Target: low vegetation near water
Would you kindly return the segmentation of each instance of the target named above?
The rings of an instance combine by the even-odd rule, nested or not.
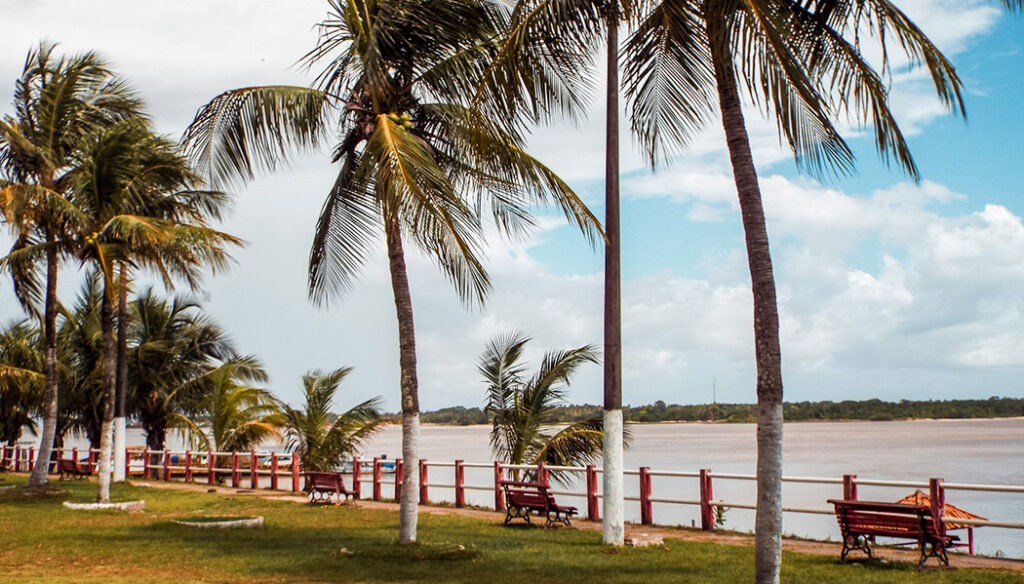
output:
[[[0,583],[247,582],[257,584],[276,582],[436,582],[505,584],[540,583],[727,583],[752,581],[754,548],[667,540],[664,547],[613,549],[601,546],[599,532],[531,527],[504,528],[498,523],[469,518],[422,514],[419,523],[420,544],[405,546],[396,545],[397,512],[349,506],[313,507],[288,501],[271,501],[244,495],[231,496],[115,484],[111,493],[115,500],[146,499],[146,512],[135,514],[75,511],[62,508],[61,500],[90,501],[96,497],[93,483],[66,481],[50,495],[26,496],[21,488],[0,489]],[[917,572],[910,564],[839,564],[836,557],[785,553],[781,579],[788,583],[885,583],[1004,584],[1024,582],[1021,575],[960,569]],[[174,524],[173,519],[264,515],[265,528],[252,530],[205,530]],[[0,486],[21,486],[25,477],[7,475]]]
[[[987,399],[965,400],[942,400],[886,402],[878,399],[810,402],[788,402],[784,404],[784,420],[789,421],[846,420],[884,421],[888,420],[937,418],[954,419],[1024,417],[1024,398],[991,397]],[[676,405],[658,401],[653,404],[623,408],[625,420],[633,422],[684,422],[713,421],[751,423],[756,422],[756,404],[722,404]],[[457,406],[424,413],[420,419],[426,423],[465,425],[490,423],[488,414],[479,408],[469,408]],[[600,414],[602,406],[590,405],[557,406],[552,415],[556,423],[578,422]]]

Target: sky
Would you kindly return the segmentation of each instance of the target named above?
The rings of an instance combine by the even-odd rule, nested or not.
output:
[[[1024,171],[1018,141],[1024,122],[1024,18],[1005,14],[994,0],[900,0],[900,5],[952,60],[964,84],[968,120],[948,115],[932,94],[922,71],[898,66],[891,72],[891,100],[921,170],[920,183],[884,165],[874,153],[870,129],[847,127],[844,131],[858,158],[856,175],[822,181],[799,174],[773,126],[752,108],[746,113],[764,198],[779,297],[785,400],[942,399],[1024,396]],[[622,123],[623,305],[623,400],[625,404],[755,402],[751,296],[736,196],[720,126],[716,121],[671,163],[652,171]],[[268,387],[287,402],[298,403],[301,376],[309,370],[354,366],[335,401],[339,410],[379,394],[392,412],[399,406],[397,328],[383,245],[367,264],[355,289],[322,308],[310,305],[306,287],[306,269],[315,221],[334,176],[328,146],[234,192],[234,209],[221,228],[246,240],[229,272],[207,278],[195,295],[233,338],[239,351],[260,357],[271,377]],[[0,0],[0,115],[11,114],[10,97],[28,50],[46,38],[69,52],[97,50],[141,92],[159,131],[178,138],[201,106],[228,88],[273,84],[308,85],[315,74],[294,65],[317,41],[314,25],[328,13],[324,0],[187,0],[160,2],[149,0]],[[536,366],[544,351],[602,343],[603,258],[555,213],[541,213],[536,231],[521,241],[488,237],[487,265],[495,287],[483,308],[466,309],[428,258],[411,253],[408,259],[415,314],[422,409],[483,405],[485,387],[476,370],[476,360],[492,336],[515,329],[533,337],[527,357]],[[585,121],[539,127],[530,139],[530,152],[568,180],[599,217],[603,216],[603,105],[594,103]],[[601,367],[589,366],[575,377],[568,395],[573,403],[602,403]],[[0,318],[8,322],[20,316],[8,283],[0,280]],[[82,275],[77,265],[62,271],[61,299],[71,303]]]

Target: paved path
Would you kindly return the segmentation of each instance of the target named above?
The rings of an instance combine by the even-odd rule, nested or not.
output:
[[[626,524],[626,538],[633,538],[641,542],[662,539],[674,539],[686,541],[711,542],[723,545],[754,546],[753,534],[741,534],[733,532],[708,532],[691,528],[652,526]],[[267,499],[307,503],[308,497],[274,491],[218,487],[212,488],[204,484],[189,484],[173,482],[143,481],[132,481],[133,485],[160,488],[258,496]],[[966,568],[1004,570],[1024,574],[1024,561],[1018,560],[978,556],[956,553],[950,555],[950,567],[955,568]],[[840,543],[792,539],[783,539],[783,549],[792,552],[833,556],[838,560],[841,548]],[[504,514],[489,510],[422,505],[418,508],[420,513],[469,517],[496,522],[503,522]],[[875,555],[886,560],[916,563],[920,557],[917,550],[884,548],[875,548]],[[366,508],[387,510],[397,512],[398,503],[360,500],[352,504]],[[572,525],[579,530],[601,531],[601,523],[578,518]],[[936,566],[936,560],[930,559],[927,566]]]

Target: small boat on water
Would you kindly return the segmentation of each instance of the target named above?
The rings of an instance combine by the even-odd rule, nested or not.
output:
[[[380,462],[381,472],[385,474],[395,474],[395,462],[382,456]],[[360,474],[372,474],[374,463],[372,461],[360,460]],[[339,472],[350,474],[353,472],[353,461],[349,460],[344,462],[340,465],[334,468]]]

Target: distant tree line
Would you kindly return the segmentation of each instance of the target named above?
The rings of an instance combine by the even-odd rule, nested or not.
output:
[[[878,399],[810,402],[810,401],[784,403],[784,419],[788,421],[831,420],[862,420],[877,421],[930,418],[964,419],[973,418],[1000,418],[1024,416],[1024,398],[1011,398],[994,396],[987,399],[959,400],[930,400],[924,401],[904,400],[889,402]],[[624,408],[624,419],[633,422],[696,422],[712,421],[736,423],[752,423],[756,421],[756,404],[712,404],[686,405],[668,404],[659,400],[652,404]],[[490,423],[489,415],[481,408],[456,406],[423,413],[423,423],[465,425]],[[582,421],[600,414],[601,407],[594,405],[568,405],[555,407],[550,420],[555,423],[566,423]]]

